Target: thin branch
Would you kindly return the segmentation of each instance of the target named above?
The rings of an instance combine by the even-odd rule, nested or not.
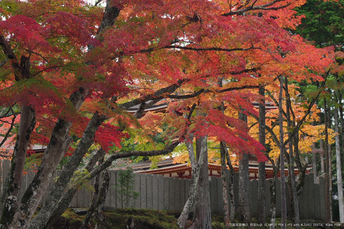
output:
[[[140,104],[140,107],[142,107],[141,104],[145,103],[152,99],[148,104],[145,104],[145,109],[147,109],[151,107],[155,104],[162,99],[167,98],[178,99],[182,99],[193,98],[203,93],[215,92],[207,89],[201,89],[193,93],[192,93],[185,95],[171,95],[171,92],[172,93],[182,86],[182,84],[190,81],[190,79],[182,79],[177,81],[177,83],[164,88],[158,90],[153,93],[150,94],[140,98],[135,99],[129,102],[122,104],[118,106],[123,109],[127,109]],[[254,85],[247,85],[247,86],[227,88],[225,89],[214,91],[218,93],[222,93],[235,90],[250,89],[252,89],[259,88],[259,84],[258,86]],[[235,75],[259,70],[259,66],[258,68],[254,68],[246,69],[239,71],[234,71],[230,72],[230,74]],[[110,100],[114,101],[117,100],[117,97],[115,97]]]
[[[270,91],[266,89],[266,91],[267,91],[269,96],[274,102],[277,108],[278,106],[279,108],[279,103],[274,97]],[[286,117],[286,112],[282,109],[283,116]]]
[[[42,72],[46,71],[46,70],[58,68],[63,67],[62,65],[60,66],[53,66],[49,67],[37,72],[31,76],[35,76]]]
[[[248,129],[249,130],[258,124],[258,122],[254,122],[256,123],[251,124]]]
[[[8,117],[13,115],[13,114],[9,114],[11,110],[12,112],[13,113],[13,111],[11,107],[4,113],[6,114],[0,114],[0,118],[3,118]]]
[[[94,6],[96,6],[103,0],[98,0],[95,4]]]
[[[310,104],[305,114],[302,118],[297,124],[297,125],[293,130],[291,134],[291,138],[295,137],[294,136],[299,130],[301,126],[304,122],[306,118],[310,113],[311,109],[315,103],[318,99],[326,84],[327,76],[329,75],[330,69],[326,74],[325,80],[323,82],[317,95]],[[291,140],[289,137],[284,143],[284,145],[288,144]]]
[[[182,80],[178,80],[178,82],[177,83],[164,88],[160,89],[153,93],[143,97],[135,99],[129,102],[119,105],[119,107],[123,109],[127,109],[136,105],[147,102],[149,100],[156,100],[161,99],[167,97],[164,95],[172,93],[180,87],[184,83],[190,81],[189,79],[184,79]]]
[[[185,46],[170,45],[159,48],[155,48],[145,49],[140,50],[139,53],[147,53],[162,49],[179,49],[183,50],[202,51],[222,51],[226,52],[241,51],[245,51],[257,49],[262,50],[260,47],[255,47],[253,46],[249,48],[234,48],[232,49],[215,47],[203,48],[198,48],[186,46]]]
[[[179,99],[183,99],[192,98],[197,96],[203,93],[207,93],[214,92],[214,90],[204,89],[200,89],[200,90],[190,94],[182,95],[165,95],[166,98]],[[259,85],[248,85],[246,86],[236,87],[228,88],[220,90],[215,90],[215,92],[220,93],[222,93],[231,91],[236,90],[253,89],[259,88]]]
[[[10,127],[5,135],[2,140],[0,144],[0,147],[3,145],[9,136],[13,128],[15,123],[16,115],[13,115],[12,121]],[[13,109],[11,108],[10,108],[11,110]]]
[[[189,122],[192,116],[192,114],[196,107],[196,106],[195,102],[190,109],[189,115],[187,117],[188,121],[189,119]]]
[[[224,89],[218,91],[216,91],[220,93],[236,90],[251,89],[255,89],[259,88],[259,85],[248,85],[240,87],[235,87]]]
[[[2,62],[0,64],[0,68],[4,66],[8,61],[8,58],[7,58]]]
[[[229,16],[233,15],[242,14],[249,11],[256,10],[276,10],[288,7],[291,3],[277,7],[269,7],[272,6],[279,2],[284,1],[282,0],[275,0],[271,2],[263,5],[258,6],[254,6],[255,2],[250,6],[246,8],[235,11],[231,11],[227,13],[222,14],[221,16]]]
[[[271,128],[267,125],[265,125],[265,130],[267,130],[270,134],[272,138],[274,143],[279,147],[279,141],[276,135],[273,131],[273,128]],[[259,120],[259,118],[257,116],[253,115],[250,115],[257,120],[258,122]]]
[[[166,46],[162,48],[180,49],[184,50],[201,51],[223,51],[227,52],[240,51],[245,51],[257,49],[261,50],[261,48],[259,47],[253,47],[253,46],[249,48],[235,48],[231,49],[225,48],[214,47],[204,48],[195,48],[187,46]]]

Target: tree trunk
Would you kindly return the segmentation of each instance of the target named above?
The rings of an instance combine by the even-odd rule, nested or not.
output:
[[[70,188],[66,191],[65,191],[60,199],[51,212],[45,210],[45,214],[49,217],[49,221],[50,222],[46,223],[47,219],[41,218],[34,226],[34,228],[51,228],[51,223],[67,209],[70,203],[77,188],[81,186],[85,181],[89,181],[100,173],[105,169],[112,165],[113,161],[120,158],[125,158],[133,156],[156,156],[171,153],[174,149],[179,143],[177,140],[161,150],[143,151],[133,151],[118,153],[112,155],[103,163],[97,167],[93,168],[94,164],[90,166],[91,160],[86,168],[90,173],[81,178],[76,180],[74,184],[70,184]],[[49,204],[49,198],[45,204]],[[97,160],[93,160],[96,155],[92,159],[93,162]],[[37,216],[33,219],[35,220]],[[32,221],[30,226],[32,225]]]
[[[332,169],[332,155],[331,146],[330,144],[328,145],[329,163],[328,161],[329,165],[329,189],[330,211],[330,218],[332,223],[333,217],[333,200],[332,196],[333,190],[333,185],[332,178],[333,180]],[[330,124],[330,120],[331,120],[329,117],[329,126]],[[330,114],[329,112],[329,116],[330,118]]]
[[[299,145],[298,147],[299,141],[299,133],[297,132],[294,137],[294,152],[295,156],[294,159],[299,171],[299,176],[298,181],[296,187],[298,197],[301,195],[302,189],[304,185],[308,163],[302,164],[301,160],[301,156],[299,150]]]
[[[194,205],[195,199],[197,193],[197,189],[199,181],[200,175],[200,169],[202,166],[203,160],[204,162],[203,158],[205,155],[204,153],[200,154],[200,158],[197,163],[195,157],[194,152],[193,143],[187,142],[185,142],[186,145],[188,149],[188,152],[191,163],[192,171],[191,183],[188,198],[183,208],[183,210],[177,221],[178,226],[181,228],[185,228],[185,225],[192,207]]]
[[[275,164],[274,161],[270,161],[272,162],[273,170],[273,179],[270,180],[270,218],[271,216],[270,223],[270,229],[275,229],[276,223],[276,183],[277,178],[278,180],[279,167],[280,163],[279,160],[281,159],[278,159],[278,160]]]
[[[324,110],[325,114],[324,118],[325,126],[325,156],[326,160],[325,169],[325,177],[326,197],[326,221],[327,223],[331,223],[332,219],[331,215],[332,205],[331,207],[332,201],[331,200],[332,198],[330,186],[331,179],[330,172],[331,169],[330,164],[330,160],[331,160],[329,152],[328,133],[328,113],[326,101],[326,98],[324,98]]]
[[[312,151],[312,169],[314,176],[314,182],[316,185],[317,181],[317,155],[315,151],[313,150],[315,150],[315,146],[313,144]]]
[[[222,197],[223,201],[224,217],[225,227],[229,229],[230,223],[229,207],[228,202],[228,194],[226,174],[226,169],[227,171],[226,164],[226,153],[225,146],[226,148],[225,142],[222,141],[220,144],[221,163],[221,170],[222,188]]]
[[[342,152],[344,148],[344,113],[343,108],[342,97],[343,97],[341,92],[338,92],[339,96],[338,97],[339,104],[340,124],[340,128],[339,130],[341,138],[340,144],[341,150]],[[343,166],[344,161],[344,153],[341,153],[341,158],[342,168],[344,165]]]
[[[282,229],[285,228],[287,215],[286,202],[286,198],[285,179],[284,158],[284,154],[285,150],[283,137],[283,114],[282,116],[283,109],[282,105],[283,87],[283,77],[281,74],[280,79],[280,84],[279,105],[279,117],[280,137],[280,166],[281,171],[280,175],[281,183],[281,207]]]
[[[325,153],[324,145],[324,141],[322,140],[320,140],[320,154],[319,154],[321,161],[321,174],[324,174],[325,172],[325,165],[324,156],[325,158],[324,151]]]
[[[96,176],[93,186],[94,190],[92,197],[91,204],[88,210],[86,215],[83,220],[81,227],[80,227],[81,229],[86,228],[86,225],[88,225],[89,221],[93,215],[97,207],[97,201],[99,197],[100,189],[100,185],[102,178],[102,173],[101,173]],[[103,157],[99,159],[99,162],[100,164],[104,161],[104,157]]]
[[[262,224],[266,222],[266,206],[265,183],[266,175],[265,166],[265,162],[259,162],[258,165],[258,218],[258,222]],[[262,98],[259,104],[259,141],[265,148],[265,98],[264,100],[265,92],[265,87],[261,84],[259,87],[259,94]]]
[[[337,180],[338,195],[339,207],[339,211],[340,223],[344,223],[344,208],[343,189],[342,173],[341,164],[341,156],[340,152],[339,127],[338,113],[338,109],[336,108],[334,111],[335,126],[336,138],[335,136],[336,154],[336,160]]]
[[[249,154],[247,153],[243,153],[242,158],[239,162],[239,204],[237,218],[240,222],[250,223],[250,218],[249,197]]]
[[[300,224],[299,203],[297,193],[296,187],[296,183],[294,169],[294,160],[293,143],[292,139],[293,137],[290,130],[292,129],[294,125],[292,125],[291,117],[290,112],[292,108],[291,105],[290,95],[288,89],[288,85],[287,78],[285,79],[286,85],[285,84],[286,99],[287,97],[286,104],[287,104],[286,108],[287,112],[286,113],[287,117],[288,129],[288,138],[290,139],[289,144],[289,164],[288,168],[289,174],[289,179],[291,186],[291,201],[293,209],[292,208],[293,216],[293,220],[296,225],[296,228],[301,228]]]
[[[299,203],[298,194],[297,196],[296,181],[294,167],[294,159],[293,144],[291,143],[295,142],[291,140],[289,143],[289,165],[288,167],[289,177],[291,188],[291,193],[290,197],[291,197],[293,222],[297,225],[296,228],[300,228],[300,220]],[[290,135],[290,131],[288,134]],[[289,136],[289,137],[293,138],[290,136]]]
[[[226,143],[223,141],[221,141],[220,144],[221,165],[221,169],[222,189],[223,207],[224,213],[224,217],[225,227],[229,228],[230,224],[230,215],[228,201],[228,195],[227,178],[227,174],[226,169],[227,171],[226,162],[226,157],[228,153]],[[223,114],[224,112],[224,105],[222,102],[222,106],[221,104],[220,108]],[[222,81],[223,79],[221,77],[219,84],[220,87],[222,87]]]
[[[21,115],[20,122],[19,131],[17,135],[17,139],[11,163],[11,166],[4,190],[2,195],[1,202],[2,206],[1,219],[1,228],[17,228],[21,224],[18,222],[13,222],[14,219],[18,218],[18,214],[16,212],[20,206],[19,201],[19,195],[22,179],[22,173],[24,168],[26,156],[27,149],[29,144],[30,137],[36,123],[35,115],[35,111],[29,106],[23,105],[21,108]]]
[[[36,216],[32,221],[29,228],[39,228],[39,225],[45,225],[49,219],[51,214],[54,210],[54,209],[58,207],[57,204],[61,197],[63,192],[74,173],[74,172],[91,145],[93,144],[93,140],[96,132],[98,128],[106,118],[101,115],[95,113],[87,126],[83,136],[80,141],[80,142],[64,168],[61,173],[58,179],[54,185],[54,187],[49,194],[47,198],[49,201],[42,208]]]
[[[51,218],[44,220],[41,225],[35,225],[41,228],[51,228],[53,224],[54,224],[56,220],[68,207],[73,198],[74,195],[77,191],[79,186],[76,186],[78,187],[68,189],[59,201],[56,208],[51,212],[48,213],[50,214],[46,216]],[[91,159],[85,168],[87,171],[91,171],[94,166],[99,159],[104,156],[106,152],[103,149],[99,149],[97,152]],[[49,204],[49,199],[47,198],[43,207],[44,209],[44,206]],[[32,226],[34,223],[36,219],[34,218],[32,222]],[[41,211],[36,215],[41,215]],[[46,225],[43,224],[46,223]]]
[[[195,212],[192,226],[189,228],[198,228],[207,229],[212,228],[211,218],[210,197],[209,177],[208,174],[208,162],[207,141],[207,137],[200,137],[196,139],[196,153],[198,162],[201,158],[203,161],[201,163],[199,180],[195,205]],[[202,158],[200,156],[204,154]]]
[[[239,205],[237,217],[239,221],[247,223],[251,222],[250,221],[250,217],[249,196],[249,153],[245,152],[242,152],[240,161],[239,162]],[[240,112],[239,115],[239,119],[244,121],[247,122],[247,117],[244,113]]]
[[[234,180],[235,172],[233,167],[231,163],[231,160],[225,144],[224,147],[225,145],[224,149],[226,152],[227,165],[228,165],[230,170],[228,180],[229,181],[228,186],[229,199],[230,201],[229,203],[230,215],[229,217],[231,222],[233,222],[235,218],[235,206],[234,189]]]
[[[87,226],[89,222],[92,217],[95,218],[100,217],[101,213],[103,212],[99,212],[99,208],[101,208],[103,202],[104,202],[109,186],[109,177],[107,169],[106,168],[103,172],[97,175],[94,186],[95,191],[93,194],[92,201],[90,206],[80,228],[81,229],[87,228],[89,226]],[[99,164],[103,163],[104,159],[104,155],[99,161]],[[96,217],[93,216],[98,216]]]

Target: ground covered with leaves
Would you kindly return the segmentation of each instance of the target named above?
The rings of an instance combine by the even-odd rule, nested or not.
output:
[[[177,229],[177,219],[180,213],[175,211],[154,210],[140,209],[118,209],[114,211],[108,211],[103,213],[105,218],[102,222],[98,222],[101,228],[112,229],[125,229],[129,221],[133,221],[136,229]],[[57,221],[52,229],[59,229],[63,228],[68,229],[79,229],[81,225],[84,215],[76,214],[72,209],[68,209]],[[303,220],[301,228],[305,229],[318,228],[325,228],[326,225],[313,220]],[[213,229],[225,229],[223,217],[215,215],[212,218]],[[248,226],[236,221],[231,224],[231,228],[249,228]],[[257,223],[256,219],[253,218],[251,228],[268,228],[268,226],[262,226]],[[88,226],[89,229],[94,228],[97,222],[94,218]],[[289,220],[288,223],[287,229],[291,228],[295,228]],[[334,223],[331,228],[343,228],[335,224]],[[281,221],[280,219],[276,219],[277,226]],[[187,228],[191,225],[191,221],[188,221]]]

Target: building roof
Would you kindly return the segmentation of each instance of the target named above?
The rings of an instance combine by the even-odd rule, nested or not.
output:
[[[151,161],[145,161],[134,164],[128,165],[133,168],[135,173],[156,174],[162,175],[170,177],[181,178],[191,178],[191,166],[186,163],[180,163],[174,164],[172,158],[169,158],[157,163],[158,168],[154,169],[150,169],[151,165]],[[250,156],[249,167],[250,179],[256,179],[258,176],[258,162],[254,156]],[[208,167],[209,169],[209,176],[220,177],[221,173],[221,165],[212,163],[209,163]],[[271,178],[273,175],[273,170],[272,166],[270,162],[265,162],[266,170],[266,178]],[[239,172],[239,166],[235,165],[233,167],[235,172]],[[295,172],[296,176],[299,173],[297,168],[295,168]],[[288,169],[285,169],[285,175],[288,176]],[[309,165],[309,170],[311,167]]]

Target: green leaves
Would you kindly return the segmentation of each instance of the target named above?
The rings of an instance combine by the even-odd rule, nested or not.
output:
[[[315,41],[317,46],[321,47],[325,47],[331,45],[344,44],[344,17],[343,0],[334,1],[308,0],[306,4],[298,8],[297,9],[299,15],[304,15],[307,17],[302,20],[302,24],[298,26],[296,32],[308,40]],[[338,49],[342,49],[339,46]]]
[[[134,190],[134,176],[133,169],[127,166],[126,170],[121,170],[117,171],[119,179],[116,182],[115,188],[117,192],[120,197],[122,208],[126,208],[133,207],[134,202],[133,201],[138,198],[139,193],[135,191]]]

